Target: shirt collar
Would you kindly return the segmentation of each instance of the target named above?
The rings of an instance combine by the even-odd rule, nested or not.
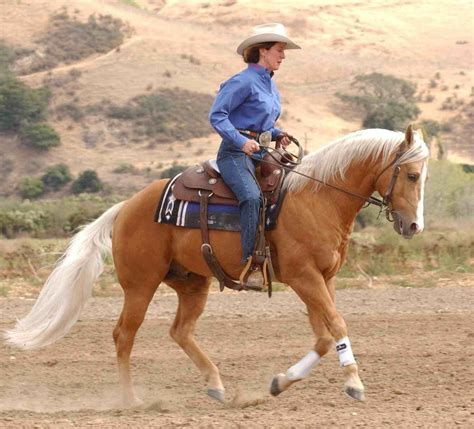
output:
[[[271,73],[269,70],[262,66],[258,64],[254,63],[249,63],[248,66],[248,68],[254,71],[258,74],[264,76],[269,76],[270,78],[273,77],[274,73],[273,70]]]

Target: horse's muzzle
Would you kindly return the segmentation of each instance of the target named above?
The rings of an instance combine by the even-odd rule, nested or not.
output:
[[[417,233],[421,232],[420,226],[415,222],[408,220],[406,217],[399,213],[394,211],[392,214],[394,220],[394,224],[393,226],[395,231],[406,239],[410,239]]]

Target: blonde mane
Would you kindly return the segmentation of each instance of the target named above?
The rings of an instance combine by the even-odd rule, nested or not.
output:
[[[387,163],[391,155],[396,152],[405,139],[405,134],[401,132],[396,132],[383,129],[367,129],[351,133],[334,141],[303,158],[302,163],[294,170],[309,176],[314,177],[324,182],[328,183],[337,178],[344,179],[345,173],[350,165],[354,162],[366,160],[370,157],[376,159],[381,156],[383,166]],[[414,130],[414,140],[409,150],[404,153],[397,163],[401,164],[416,162],[428,157],[428,148],[422,138],[421,133]],[[286,181],[287,190],[294,193],[303,189],[310,179],[301,175],[290,173]],[[316,182],[313,182],[315,192],[321,185]]]

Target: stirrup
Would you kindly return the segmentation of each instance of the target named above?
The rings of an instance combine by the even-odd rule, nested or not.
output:
[[[261,270],[261,267],[252,262],[252,255],[248,259],[246,264],[239,278],[240,283],[243,289],[246,290],[262,291],[266,285],[265,282],[265,278]],[[250,282],[248,282],[249,277],[250,277],[257,272],[261,273],[262,281],[260,285],[253,284]]]

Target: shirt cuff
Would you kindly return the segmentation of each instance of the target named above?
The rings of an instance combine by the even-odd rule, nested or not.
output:
[[[242,149],[242,148],[247,141],[248,139],[237,131],[236,132],[237,134],[235,139],[233,141],[236,146],[240,149]]]
[[[278,128],[273,128],[272,133],[272,141],[275,141],[278,135],[282,134],[282,130]]]

